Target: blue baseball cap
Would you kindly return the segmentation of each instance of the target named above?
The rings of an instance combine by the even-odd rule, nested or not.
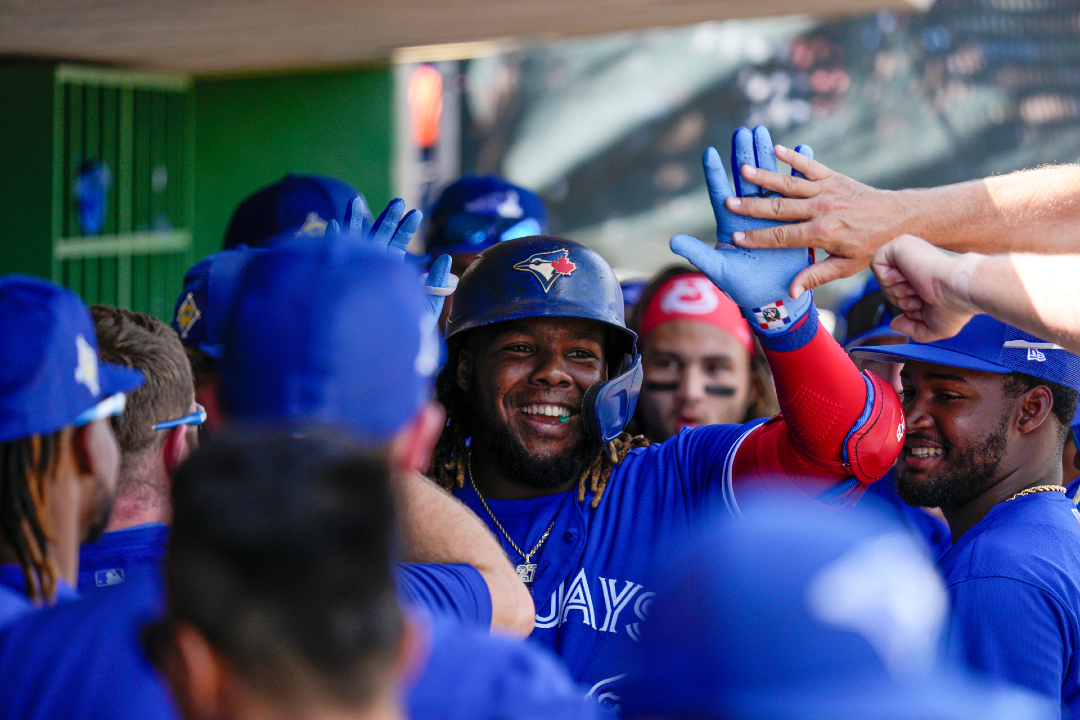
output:
[[[100,361],[94,324],[89,311],[77,294],[41,279],[18,275],[0,277],[0,352],[5,360],[0,365],[0,442],[53,433],[67,426],[78,425],[119,412],[123,407],[123,395],[143,384],[143,374],[136,370]]]
[[[184,278],[184,285],[175,305],[172,326],[185,346],[196,348],[213,358],[220,360],[222,356],[224,325],[242,275],[253,258],[267,250],[240,245],[233,249],[220,251],[201,260],[187,271]]]
[[[1055,702],[1016,691],[981,685],[944,659],[949,606],[943,582],[917,539],[887,514],[870,511],[843,517],[775,502],[757,502],[740,522],[717,518],[702,535],[674,547],[654,581],[657,594],[648,611],[622,705],[622,717],[782,720],[910,720],[1051,718],[1061,714]]]
[[[986,315],[976,315],[953,337],[929,343],[910,342],[903,345],[896,345],[852,348],[850,352],[855,356],[887,362],[902,363],[913,360],[959,368],[1005,374],[1019,372],[1080,391],[1080,358],[1057,345],[1041,339]]]
[[[426,251],[431,254],[475,254],[499,242],[523,237],[546,234],[548,230],[547,212],[541,199],[536,193],[508,182],[494,175],[482,176],[464,176],[446,188],[435,203],[430,215],[429,227],[426,236]]]
[[[252,247],[267,247],[286,233],[294,237],[319,237],[325,233],[332,220],[343,227],[346,213],[355,197],[362,196],[348,184],[335,178],[313,175],[296,175],[290,173],[281,180],[257,191],[241,202],[234,211],[225,233],[223,249],[230,249],[242,244]]]
[[[839,315],[843,332],[837,339],[841,346],[846,349],[880,338],[894,338],[906,340],[906,336],[891,329],[890,324],[893,318],[902,313],[897,307],[888,302],[877,279],[871,276],[860,290],[844,299],[839,308]]]
[[[331,234],[315,240],[286,245],[253,258],[239,286],[233,310],[226,324],[224,354],[218,365],[221,398],[228,412],[237,420],[331,425],[351,430],[361,443],[374,445],[391,439],[431,398],[434,381],[444,350],[436,332],[422,327],[426,301],[416,268],[351,236]]]

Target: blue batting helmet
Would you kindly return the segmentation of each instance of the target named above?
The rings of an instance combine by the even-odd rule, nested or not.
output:
[[[447,339],[473,329],[505,321],[535,317],[574,317],[597,321],[612,329],[616,345],[609,350],[620,360],[611,380],[599,383],[590,388],[584,397],[582,411],[588,432],[606,443],[618,436],[632,417],[642,380],[641,361],[636,349],[636,334],[625,326],[622,291],[613,271],[604,259],[594,251],[573,241],[549,236],[534,236],[501,242],[482,252],[460,278],[446,328]]]

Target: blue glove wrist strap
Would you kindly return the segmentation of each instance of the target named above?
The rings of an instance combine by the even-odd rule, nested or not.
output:
[[[800,315],[792,317],[791,322],[778,331],[767,332],[762,330],[754,315],[749,308],[743,308],[743,311],[754,330],[762,347],[767,350],[779,352],[790,352],[801,348],[810,342],[816,336],[819,324],[818,312],[812,301],[812,292],[806,292],[797,300],[805,309],[800,311]],[[799,323],[805,316],[805,321]]]

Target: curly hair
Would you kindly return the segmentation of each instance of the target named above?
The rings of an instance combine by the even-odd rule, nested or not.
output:
[[[436,382],[436,396],[447,412],[447,423],[433,451],[429,474],[434,481],[448,491],[464,486],[469,452],[468,443],[472,430],[468,412],[470,396],[457,385],[456,376],[459,357],[464,341],[461,335],[448,340],[448,359]],[[649,446],[649,441],[641,435],[633,436],[625,432],[602,447],[578,478],[578,500],[583,503],[587,491],[594,492],[590,507],[595,509],[599,504],[614,468],[634,449]]]
[[[43,436],[34,436],[0,443],[0,531],[4,542],[14,553],[22,569],[27,596],[40,601],[51,600],[55,594],[59,571],[48,547],[54,539],[50,508],[51,496],[48,488],[55,469],[59,451],[59,433]]]

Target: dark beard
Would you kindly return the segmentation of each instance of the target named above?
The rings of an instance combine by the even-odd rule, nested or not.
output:
[[[979,496],[991,486],[1007,447],[1008,417],[1003,417],[1001,424],[985,437],[964,447],[952,446],[948,449],[949,461],[933,478],[916,479],[908,475],[906,465],[899,463],[896,483],[898,495],[909,505],[919,507],[958,508]]]
[[[492,458],[503,475],[521,484],[537,490],[553,490],[565,485],[569,479],[578,479],[587,466],[602,450],[600,443],[583,435],[577,444],[568,451],[554,458],[540,459],[532,456],[500,421],[496,415],[478,402],[472,402],[469,408],[469,418],[473,444],[478,442],[491,452]]]

